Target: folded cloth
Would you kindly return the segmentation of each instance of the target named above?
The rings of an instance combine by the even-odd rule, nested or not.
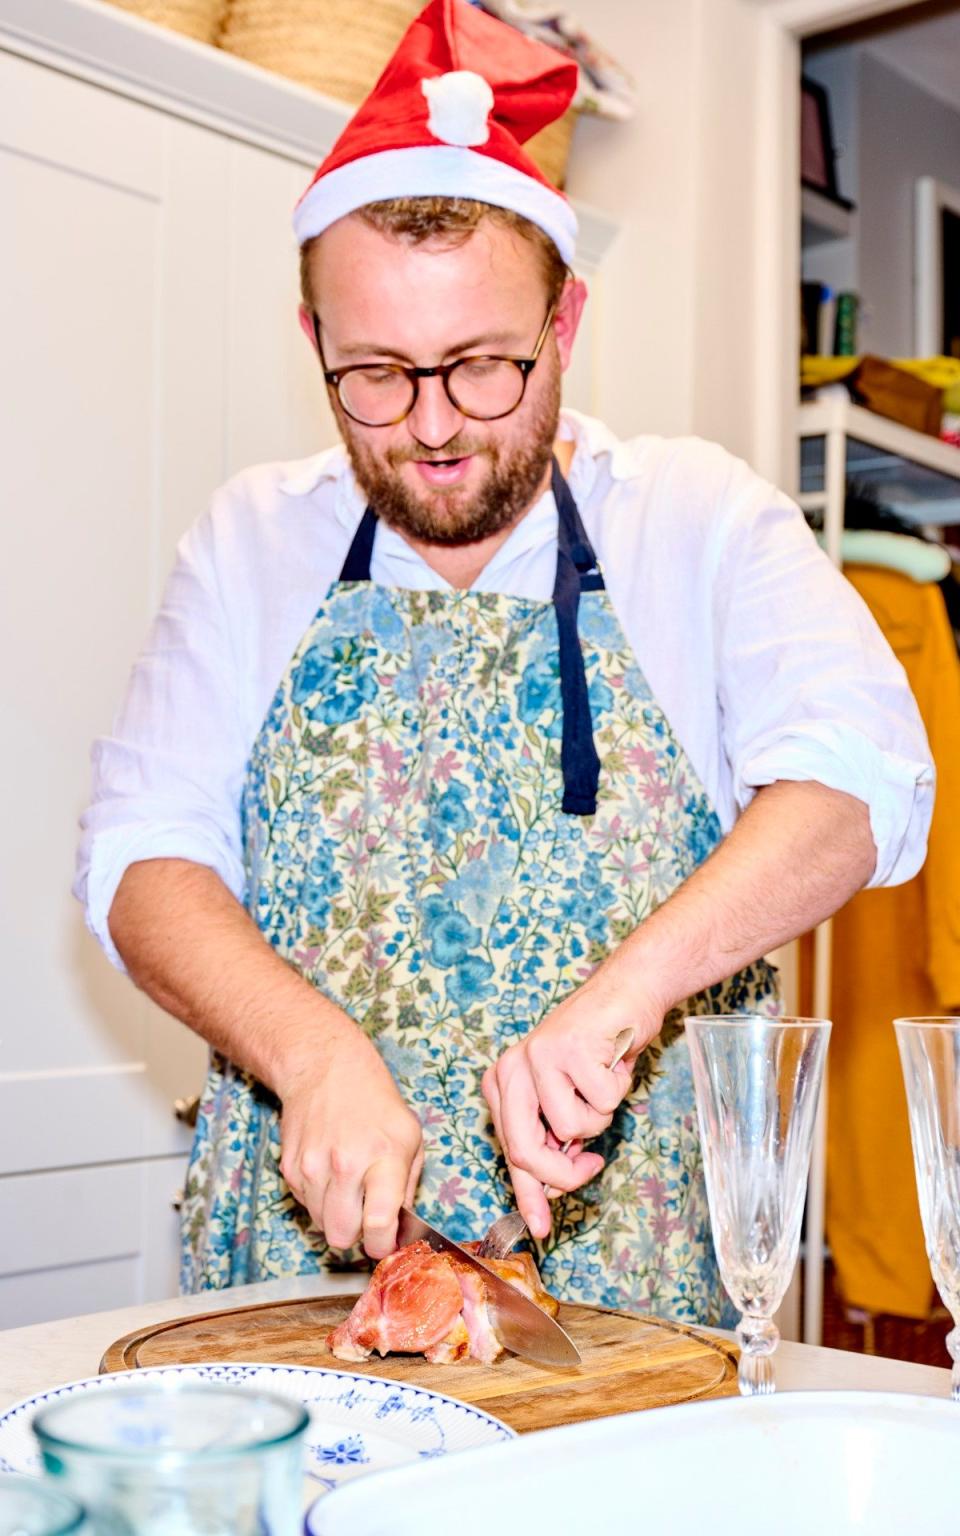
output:
[[[949,574],[952,568],[951,557],[947,549],[937,543],[903,534],[876,530],[847,530],[843,533],[841,545],[841,560],[844,565],[866,565],[899,571],[918,583],[939,582]],[[824,534],[817,534],[818,542],[825,547]]]

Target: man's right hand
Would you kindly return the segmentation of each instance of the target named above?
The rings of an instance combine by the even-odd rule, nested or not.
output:
[[[285,1180],[332,1248],[345,1250],[360,1240],[371,1259],[381,1259],[395,1249],[400,1204],[412,1204],[424,1159],[420,1122],[403,1101],[391,1075],[372,1043],[346,1016],[343,1027],[332,1034],[276,1085],[282,1103],[280,1169]]]
[[[333,1248],[349,1248],[360,1238],[371,1258],[382,1258],[394,1249],[400,1204],[411,1204],[423,1161],[421,1129],[373,1044],[350,1017],[277,955],[214,871],[182,859],[154,859],[132,864],[124,874],[110,911],[110,933],[134,981],[166,1010],[185,1022],[218,1050],[273,1090],[281,1101],[282,1174]]]

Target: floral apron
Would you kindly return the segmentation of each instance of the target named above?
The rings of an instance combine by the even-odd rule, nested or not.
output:
[[[552,603],[499,594],[384,589],[369,580],[376,516],[368,508],[341,573],[297,648],[253,746],[242,797],[248,908],[270,945],[371,1035],[423,1129],[425,1160],[415,1209],[456,1240],[476,1238],[514,1202],[480,1085],[485,1068],[591,974],[604,957],[688,877],[722,839],[718,817],[660,710],[620,628],[569,489],[555,465],[552,485],[559,512],[557,575]],[[688,1053],[680,1022],[683,1012],[777,1011],[775,974],[763,961],[670,1014],[661,1033],[639,1057],[631,1090],[596,1146],[606,1164],[594,1182],[555,1201],[553,1231],[536,1253],[547,1287],[564,1300],[643,1310],[688,1322],[717,1322],[727,1316],[711,1243]],[[278,1102],[262,1085],[215,1054],[201,1102],[183,1209],[184,1289],[195,1290],[349,1266],[364,1256],[330,1251],[280,1176]]]

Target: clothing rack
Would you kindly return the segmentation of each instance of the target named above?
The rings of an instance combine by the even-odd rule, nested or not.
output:
[[[856,474],[897,500],[897,510],[904,514],[910,506],[917,528],[960,520],[960,450],[933,437],[913,430],[853,404],[844,392],[799,406],[797,429],[801,447],[811,439],[823,438],[822,486],[801,487],[799,503],[804,510],[822,512],[825,551],[840,570],[850,441],[874,451],[854,464]],[[822,1338],[825,1247],[827,1100],[827,1082],[825,1077],[815,1129],[807,1196],[805,1243],[803,1265],[803,1342],[818,1345]],[[814,935],[813,1012],[816,1017],[830,1018],[832,981],[832,923],[828,920],[820,925]]]

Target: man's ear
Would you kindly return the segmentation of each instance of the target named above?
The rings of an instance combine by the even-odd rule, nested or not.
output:
[[[582,279],[572,276],[565,285],[558,304],[553,323],[562,370],[566,370],[570,362],[574,343],[587,297],[587,287]]]
[[[314,351],[318,351],[314,326],[313,312],[301,303],[298,309],[298,315],[300,326]]]

